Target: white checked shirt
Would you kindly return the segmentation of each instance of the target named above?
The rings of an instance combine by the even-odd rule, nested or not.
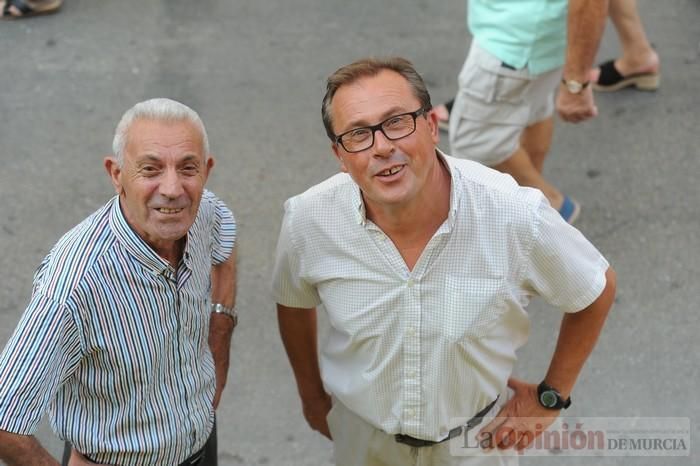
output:
[[[402,433],[430,441],[446,438],[453,417],[470,417],[494,400],[505,386],[517,357],[515,351],[527,341],[530,321],[524,308],[535,293],[566,312],[575,312],[588,306],[602,293],[608,262],[576,229],[565,223],[538,190],[519,187],[510,177],[476,163],[439,154],[448,163],[452,181],[449,216],[430,240],[411,272],[391,240],[366,217],[359,188],[347,174],[338,174],[288,201],[279,240],[272,291],[277,302],[288,307],[311,308],[323,303],[331,326],[327,341],[322,345],[320,359],[322,378],[327,390],[362,419],[390,434]]]

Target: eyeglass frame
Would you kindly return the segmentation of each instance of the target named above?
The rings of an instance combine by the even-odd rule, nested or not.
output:
[[[340,145],[346,152],[352,154],[362,152],[372,147],[375,142],[375,134],[377,130],[381,131],[384,137],[391,141],[399,140],[409,136],[415,132],[417,128],[417,124],[416,121],[419,116],[427,114],[432,108],[430,107],[422,107],[413,112],[406,112],[390,116],[376,125],[367,126],[363,126],[351,129],[339,135],[335,136],[334,141],[335,143]],[[393,118],[405,116],[406,115],[411,115],[414,125],[413,130],[407,134],[397,138],[392,138],[387,135],[383,129],[383,125]],[[371,143],[366,147],[360,150],[351,151],[346,148],[342,141],[342,137],[354,131],[360,130],[362,129],[370,130],[372,136]]]

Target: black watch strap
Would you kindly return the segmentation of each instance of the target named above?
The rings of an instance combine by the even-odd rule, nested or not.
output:
[[[563,399],[559,391],[542,381],[537,388],[538,400],[541,406],[547,409],[557,410],[566,409],[571,405],[571,398]]]

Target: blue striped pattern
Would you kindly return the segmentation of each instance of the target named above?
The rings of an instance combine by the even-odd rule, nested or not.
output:
[[[130,228],[123,215],[116,197],[61,238],[41,264],[35,276],[32,298],[0,358],[0,429],[28,435],[35,431],[42,415],[48,409],[52,426],[57,435],[75,445],[77,449],[99,462],[126,466],[178,464],[204,445],[213,426],[214,414],[212,403],[215,387],[215,372],[208,344],[210,276],[211,265],[225,261],[237,240],[235,220],[230,210],[210,192],[205,191],[196,220],[189,232],[183,259],[177,271],[161,258]]]

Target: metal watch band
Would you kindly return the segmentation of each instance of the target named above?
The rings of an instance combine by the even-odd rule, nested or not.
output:
[[[234,327],[238,324],[238,316],[235,307],[229,308],[220,303],[211,303],[210,309],[212,313],[222,314],[227,316],[233,321]]]

